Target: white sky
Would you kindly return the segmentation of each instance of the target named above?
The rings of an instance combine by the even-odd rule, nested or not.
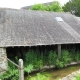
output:
[[[5,8],[3,7],[8,8],[20,9],[22,7],[31,5],[39,3],[44,3],[53,1],[55,0],[0,0],[0,7],[1,7]],[[62,5],[69,1],[70,0],[57,0],[55,1],[59,1],[61,5]]]

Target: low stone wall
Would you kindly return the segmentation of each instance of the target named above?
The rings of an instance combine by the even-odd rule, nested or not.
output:
[[[7,68],[8,64],[7,59],[6,48],[0,48],[0,75],[4,73],[6,70],[7,72]]]

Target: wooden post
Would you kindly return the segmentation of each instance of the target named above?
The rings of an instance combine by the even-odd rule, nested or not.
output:
[[[61,44],[58,44],[58,57],[60,60],[61,56]]]
[[[21,59],[19,59],[19,80],[24,80],[24,71],[23,64],[23,60]]]

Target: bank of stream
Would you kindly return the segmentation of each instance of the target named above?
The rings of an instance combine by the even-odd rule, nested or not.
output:
[[[50,75],[51,79],[49,80],[56,80],[56,79],[64,77],[68,75],[68,74],[72,74],[71,73],[76,71],[80,69],[80,64],[76,65],[70,66],[60,69],[55,68],[53,69],[49,69],[44,71],[38,72],[39,73],[44,74],[45,76],[46,73]],[[29,75],[32,77],[36,77],[36,75],[37,73],[33,73]],[[28,77],[26,74],[25,76],[25,80],[29,80],[27,79]],[[36,80],[36,79],[35,78],[35,80]]]

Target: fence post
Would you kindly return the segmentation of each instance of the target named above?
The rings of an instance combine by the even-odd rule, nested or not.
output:
[[[58,59],[62,58],[61,57],[61,44],[58,44]]]
[[[23,64],[23,60],[21,59],[19,59],[19,80],[24,80],[24,71]]]

